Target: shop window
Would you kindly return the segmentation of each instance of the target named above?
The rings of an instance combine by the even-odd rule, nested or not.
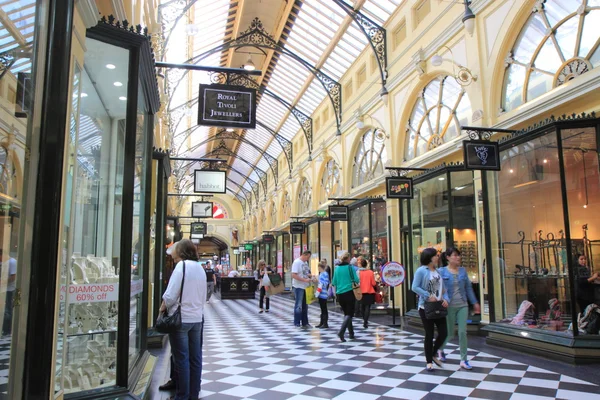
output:
[[[468,125],[471,120],[472,113],[470,100],[464,90],[453,77],[441,76],[431,81],[422,91],[413,108],[408,124],[406,138],[405,157],[407,161],[420,156],[433,149],[458,137],[461,133],[461,126]]]
[[[363,65],[359,70],[357,74],[357,87],[359,87],[359,88],[365,83],[367,78],[367,74],[366,65]]]
[[[338,164],[331,158],[327,163],[325,167],[321,181],[321,195],[319,200],[319,204],[325,203],[329,198],[338,196],[341,192],[340,179],[340,172]]]
[[[12,157],[6,147],[0,145],[0,193],[4,194],[10,197],[15,198],[17,197],[17,186],[15,183],[14,179],[16,176],[16,171]]]
[[[343,90],[343,97],[344,101],[346,101],[352,97],[353,93],[353,84],[352,80],[350,80],[344,85]]]
[[[310,268],[313,275],[318,276],[318,264],[320,260],[319,249],[319,222],[311,224],[307,226],[308,234],[308,250],[312,251],[311,257],[309,263]]]
[[[385,146],[385,134],[380,130],[374,130],[370,129],[361,138],[354,156],[352,184],[353,188],[359,186],[376,178],[384,173],[384,160],[387,158]]]
[[[351,255],[355,257],[363,256],[369,260],[370,246],[369,205],[370,204],[365,204],[354,209],[350,210],[351,240]]]
[[[396,28],[394,31],[393,36],[393,48],[395,51],[406,38],[407,34],[406,22],[404,19]]]
[[[307,178],[303,178],[299,188],[298,198],[298,202],[297,211],[299,216],[311,210],[312,209],[311,205],[312,197],[312,190],[309,182]]]
[[[588,1],[586,12],[579,13],[581,1],[548,0],[541,4],[536,4],[530,16],[506,61],[507,67],[504,80],[503,103],[503,111],[509,111],[589,71],[600,64],[600,48],[598,44],[598,25],[600,21],[600,3]]]

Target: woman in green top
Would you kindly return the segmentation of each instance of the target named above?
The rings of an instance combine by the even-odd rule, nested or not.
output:
[[[341,263],[335,269],[332,284],[336,289],[338,300],[344,314],[344,319],[338,335],[342,342],[346,341],[344,337],[346,329],[348,329],[350,340],[355,339],[352,318],[354,313],[355,299],[352,287],[352,283],[359,283],[359,278],[354,268],[349,264],[351,256],[348,252],[341,257]]]

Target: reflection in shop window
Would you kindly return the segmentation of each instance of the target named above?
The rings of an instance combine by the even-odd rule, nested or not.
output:
[[[379,176],[383,175],[384,171],[384,163],[386,158],[385,139],[385,133],[381,130],[369,130],[362,136],[354,157],[353,172],[353,178],[352,187],[357,187],[374,179]]]
[[[589,71],[600,63],[600,48],[597,43],[599,38],[598,29],[600,22],[600,2],[589,0],[578,1],[548,0],[542,3],[537,2],[515,45],[506,60],[507,69],[505,75],[503,99],[503,110],[509,111]],[[579,13],[580,7],[587,5],[586,12]]]
[[[319,203],[321,204],[327,201],[329,198],[338,196],[340,193],[340,172],[338,164],[332,158],[327,162],[321,181],[321,194]]]
[[[309,182],[307,178],[303,178],[300,187],[298,196],[298,214],[301,215],[306,212],[310,211],[311,207],[312,195],[312,190]]]
[[[441,76],[431,81],[423,90],[416,102],[412,111],[407,130],[406,139],[405,159],[409,160],[418,157],[459,136],[461,131],[461,126],[468,125],[472,114],[470,101],[464,90],[453,77]]]
[[[2,145],[0,148],[0,192],[9,196],[15,198],[17,197],[16,186],[13,181],[16,176],[16,170],[13,164],[12,158],[7,148]]]

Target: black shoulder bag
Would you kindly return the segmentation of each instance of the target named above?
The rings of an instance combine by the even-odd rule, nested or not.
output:
[[[183,274],[179,299],[179,304],[175,312],[170,315],[168,313],[168,307],[164,312],[160,313],[157,319],[155,327],[158,332],[167,334],[172,333],[178,330],[182,325],[181,314],[181,301],[184,287],[185,275],[185,260],[183,263]]]

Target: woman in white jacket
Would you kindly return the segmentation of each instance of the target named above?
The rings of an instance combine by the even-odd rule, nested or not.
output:
[[[198,255],[195,245],[189,240],[182,240],[177,245],[176,251],[180,259],[174,270],[163,298],[163,302],[160,309],[161,312],[168,309],[170,314],[174,312],[181,303],[181,315],[182,325],[180,329],[173,333],[169,334],[171,349],[177,374],[175,400],[181,400],[198,399],[200,390],[202,367],[202,350],[203,312],[206,301],[207,287],[206,273],[198,261]]]

